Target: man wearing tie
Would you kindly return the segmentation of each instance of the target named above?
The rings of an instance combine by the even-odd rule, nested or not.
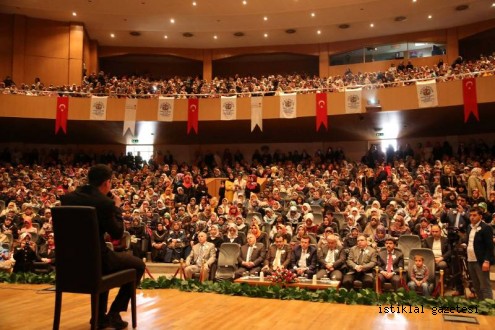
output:
[[[353,287],[354,281],[358,280],[362,282],[364,288],[373,288],[373,270],[377,263],[377,255],[375,250],[367,245],[367,241],[365,236],[361,235],[357,237],[357,244],[349,250],[349,254],[347,260],[348,272],[344,276],[342,285],[349,290]]]
[[[251,233],[247,235],[247,244],[241,246],[240,254],[238,260],[239,267],[235,273],[235,278],[241,277],[245,272],[249,272],[250,275],[254,275],[261,270],[261,266],[265,258],[266,252],[263,243],[256,243],[256,237]]]
[[[300,239],[300,244],[295,247],[292,253],[291,259],[292,271],[299,276],[304,276],[310,279],[316,273],[317,255],[315,246],[310,245],[310,240],[309,236],[305,235]]]
[[[272,244],[269,249],[262,270],[266,275],[271,275],[274,269],[281,268],[287,268],[291,260],[291,249],[289,244],[284,243],[284,236],[279,233],[275,235],[275,244]]]
[[[395,241],[391,238],[387,238],[385,242],[385,249],[380,251],[377,256],[377,265],[380,267],[378,277],[383,288],[383,283],[387,282],[392,284],[394,290],[396,291],[400,284],[399,268],[404,268],[404,264],[403,253],[395,248]]]
[[[194,274],[200,272],[202,266],[204,274],[208,274],[212,264],[216,261],[216,249],[214,244],[206,241],[207,237],[206,233],[200,232],[198,235],[198,243],[194,245],[190,254],[186,259],[186,266],[184,270],[186,279],[191,279]]]
[[[332,280],[341,281],[343,276],[342,272],[342,268],[345,267],[346,259],[346,254],[339,241],[338,237],[332,234],[329,234],[326,239],[327,243],[317,250],[317,257],[320,265],[320,269],[317,274],[317,278],[320,279],[326,275]]]

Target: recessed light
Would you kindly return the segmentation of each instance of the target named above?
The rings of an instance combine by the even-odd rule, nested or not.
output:
[[[493,2],[491,6],[494,7],[495,7],[495,1],[494,4]]]
[[[317,34],[320,35],[321,34],[321,30],[317,30]]]
[[[166,35],[164,35],[164,39],[168,39],[168,36]]]
[[[311,14],[311,17],[315,17],[315,13],[313,11]]]
[[[75,16],[73,17],[77,16],[77,13],[76,12],[72,12],[72,16]]]
[[[374,23],[370,23],[370,27],[373,28],[374,27]]]
[[[242,2],[243,5],[247,5],[247,1],[245,0],[243,1]]]
[[[192,3],[193,6],[196,6],[197,4],[194,0]]]
[[[267,38],[268,36],[267,32],[266,34],[265,32],[264,37]]]
[[[111,38],[115,38],[115,34],[113,33],[111,33],[110,36]]]
[[[171,24],[174,24],[175,23],[175,19],[173,18],[171,18],[170,21]]]
[[[213,36],[214,39],[218,39],[218,36],[216,35]]]
[[[416,3],[418,1],[416,0],[412,0],[413,3]]]
[[[265,15],[263,18],[264,21],[267,21],[268,19],[267,15],[266,17]]]
[[[432,19],[432,15],[428,15],[428,19]]]

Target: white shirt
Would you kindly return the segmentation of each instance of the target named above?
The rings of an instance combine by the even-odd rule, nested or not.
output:
[[[307,268],[307,264],[306,261],[308,254],[307,249],[304,253],[304,251],[301,252],[301,256],[298,262],[298,266],[301,268]]]
[[[435,257],[442,257],[441,243],[441,239],[434,239],[433,242],[432,246],[432,250],[434,254]]]
[[[335,261],[335,254],[336,250],[331,250],[329,249],[326,256],[325,261],[328,264],[333,264]]]

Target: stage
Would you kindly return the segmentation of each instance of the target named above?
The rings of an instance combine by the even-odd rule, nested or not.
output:
[[[495,317],[472,314],[462,314],[475,317],[480,325],[446,322],[441,314],[432,315],[432,311],[424,307],[423,313],[414,313],[414,308],[401,310],[401,313],[380,313],[380,307],[376,306],[345,305],[339,304],[238,297],[209,293],[190,293],[172,289],[160,289],[158,290],[138,290],[137,300],[138,310],[138,329],[267,329],[273,328],[284,329],[317,329],[338,327],[340,329],[390,329],[394,327],[400,329],[490,329],[495,321]],[[0,329],[51,329],[52,325],[55,293],[46,289],[51,285],[28,285],[0,283],[0,298],[2,309],[0,320]],[[63,294],[61,329],[89,329],[90,307],[89,295]],[[121,315],[130,323],[130,312]],[[117,290],[111,290],[111,300],[115,295]]]

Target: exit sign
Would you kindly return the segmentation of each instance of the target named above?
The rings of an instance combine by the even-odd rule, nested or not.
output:
[[[379,137],[383,137],[384,135],[384,133],[376,133],[376,136]]]
[[[137,139],[133,139],[132,138],[131,143],[135,144],[139,143],[139,140]]]

